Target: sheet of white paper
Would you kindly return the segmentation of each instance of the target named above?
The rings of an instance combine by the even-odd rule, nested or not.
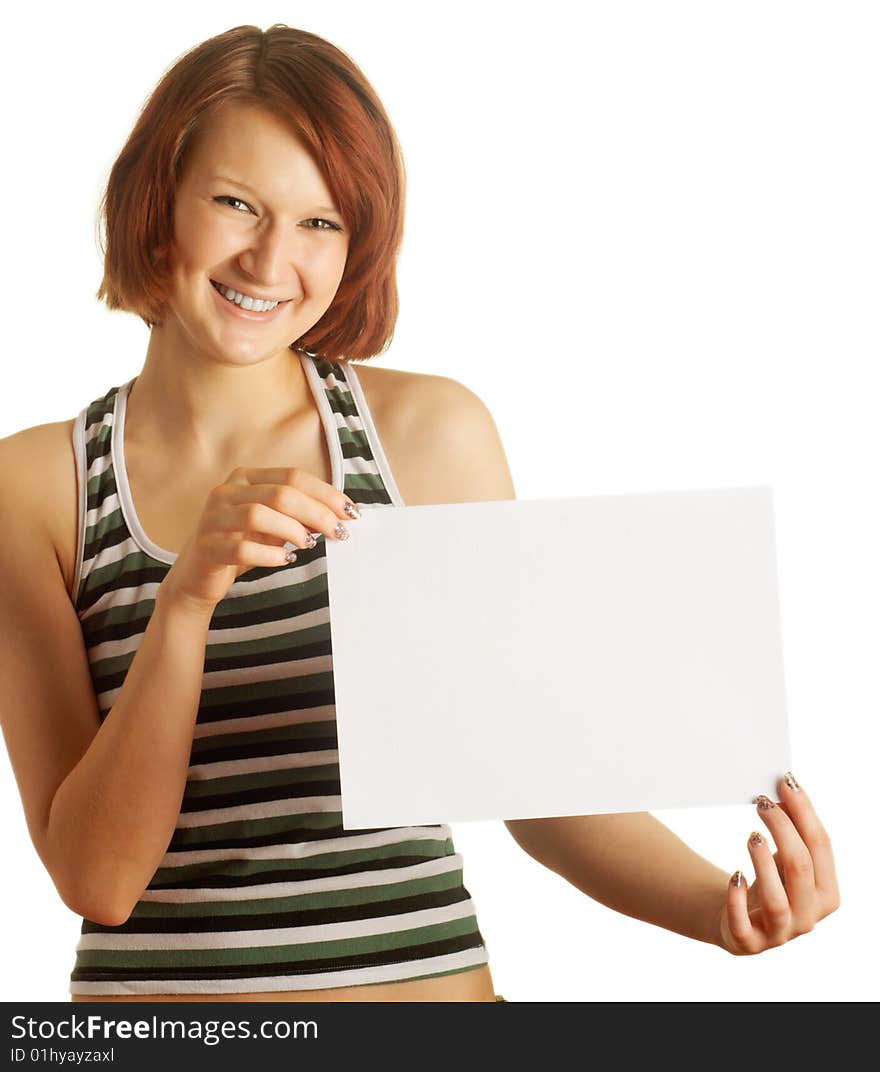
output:
[[[350,829],[747,803],[760,791],[776,799],[776,778],[791,765],[784,688],[771,487],[740,488],[366,509],[363,519],[349,523],[350,541],[327,541],[334,678],[344,828]]]

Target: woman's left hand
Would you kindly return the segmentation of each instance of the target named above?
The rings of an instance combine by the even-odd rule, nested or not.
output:
[[[814,924],[839,908],[840,898],[830,840],[805,792],[789,772],[779,782],[781,800],[775,803],[763,796],[756,798],[758,812],[779,848],[771,855],[766,836],[751,836],[748,843],[756,876],[753,886],[747,887],[744,875],[738,888],[732,876],[720,915],[719,930],[722,947],[734,955],[751,955],[782,944],[813,929]]]

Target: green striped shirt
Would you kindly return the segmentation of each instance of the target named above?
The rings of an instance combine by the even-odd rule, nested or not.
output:
[[[297,549],[296,564],[244,571],[215,609],[208,634],[201,694],[181,812],[165,855],[126,923],[113,927],[83,919],[68,991],[86,995],[213,994],[305,990],[428,978],[471,970],[489,960],[448,825],[346,831],[342,825],[325,544],[321,537],[313,550]],[[125,468],[123,440],[126,401],[134,379],[91,403],[77,417],[73,433],[79,485],[76,602],[101,719],[110,711],[151,616],[157,588],[177,556],[150,541],[136,516]],[[354,367],[298,353],[321,416],[331,458],[333,484],[364,509],[403,505]]]

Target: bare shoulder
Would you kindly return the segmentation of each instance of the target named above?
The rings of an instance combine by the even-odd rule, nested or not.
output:
[[[73,449],[72,434],[75,418],[26,428],[0,439],[0,468],[5,507],[11,506],[50,538],[69,594],[72,589],[78,520],[76,463]]]
[[[357,364],[355,368],[385,452],[404,501],[408,505],[515,499],[515,490],[500,435],[489,408],[477,394],[465,385],[449,377]]]

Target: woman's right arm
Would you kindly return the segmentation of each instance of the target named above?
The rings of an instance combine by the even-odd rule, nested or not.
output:
[[[110,712],[101,724],[81,629],[46,525],[39,522],[46,512],[27,447],[34,441],[22,433],[0,440],[0,500],[4,505],[4,522],[0,529],[0,720],[32,841],[65,904],[75,912],[103,925],[123,922],[163,856],[173,832],[183,792],[201,686],[209,615],[190,607],[166,606],[160,597],[124,683]]]
[[[75,913],[110,927],[124,923],[168,850],[182,802],[201,690],[211,605],[193,597],[193,582],[204,569],[212,569],[216,584],[216,559],[232,556],[217,549],[219,520],[204,525],[206,551],[180,553],[177,579],[169,572],[158,588],[154,611],[111,709],[101,724],[79,620],[69,595],[40,507],[40,484],[24,463],[22,442],[17,435],[0,441],[0,496],[6,508],[0,532],[0,718],[32,841],[63,900]],[[312,530],[331,533],[346,497],[308,474],[300,474],[297,482],[327,501],[323,504],[290,487],[226,488],[237,495],[287,503],[286,518],[256,504],[225,499],[216,509],[233,529],[243,512],[265,531],[274,526],[275,548],[251,546],[250,555],[282,555],[278,539],[291,538],[301,547],[307,530],[291,517],[298,514]],[[247,566],[229,567],[225,587]]]
[[[97,922],[115,926],[125,921],[168,850],[183,798],[201,689],[210,616],[166,601],[159,585],[155,607],[118,695],[84,754],[57,788],[50,806],[47,833],[48,851],[68,889],[76,891],[76,911]]]

